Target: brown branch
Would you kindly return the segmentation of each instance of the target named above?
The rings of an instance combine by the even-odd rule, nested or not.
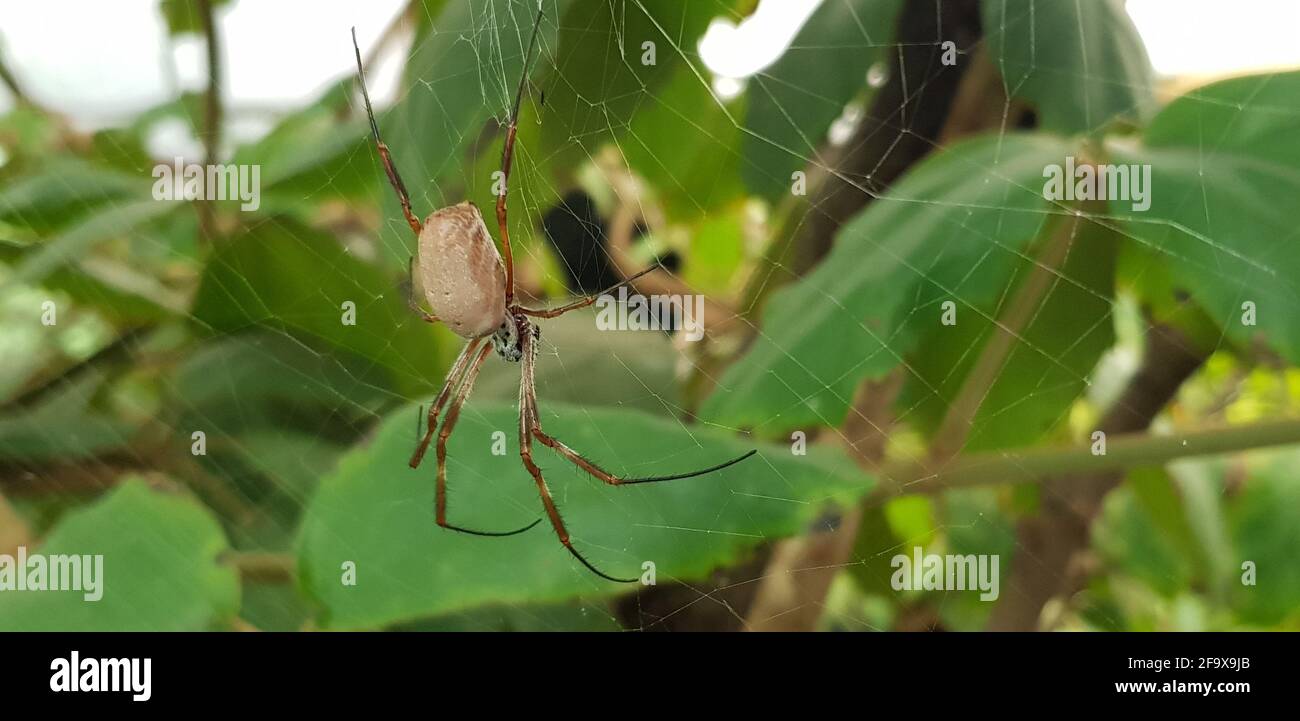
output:
[[[739,305],[748,318],[757,319],[767,298],[774,290],[807,272],[827,255],[841,226],[862,210],[908,170],[936,148],[951,120],[951,112],[972,56],[962,53],[954,66],[942,66],[935,38],[941,36],[962,48],[975,47],[982,34],[977,0],[951,0],[940,4],[923,0],[908,0],[900,12],[896,34],[897,52],[890,54],[888,81],[879,91],[848,142],[840,150],[829,152],[828,163],[808,167],[810,194],[806,200],[792,197],[786,201],[785,223],[778,230],[761,267],[754,273]],[[1000,79],[993,94],[1002,94]]]
[[[815,533],[781,542],[777,546],[746,626],[752,630],[811,630],[820,617],[824,599],[835,576],[849,562],[862,515],[862,505],[847,511],[832,532]],[[945,417],[930,449],[931,466],[941,468],[951,461],[965,444],[972,422],[1020,336],[1024,332],[1053,285],[1066,258],[1082,218],[1073,216],[1053,229],[1038,261],[1012,298]],[[896,371],[887,384],[864,384],[862,407],[849,415],[844,432],[858,434],[863,424],[880,436],[866,449],[858,448],[857,459],[865,469],[887,479],[893,477],[889,472],[880,475],[878,466],[884,454],[885,428],[889,427],[892,403],[904,377]],[[873,496],[872,503],[883,499]]]
[[[24,519],[5,498],[3,494],[0,494],[0,553],[12,554],[17,547],[29,544],[32,540],[31,532]]]
[[[1003,97],[1000,78],[971,65],[984,56],[963,54],[956,66],[947,67],[938,62],[938,49],[932,40],[941,34],[963,48],[976,46],[982,34],[978,2],[963,1],[946,3],[908,2],[900,14],[896,36],[899,51],[890,58],[890,80],[876,96],[868,113],[838,161],[841,172],[819,174],[809,211],[797,220],[794,228],[781,230],[787,241],[776,243],[767,256],[768,267],[755,273],[741,308],[751,318],[757,317],[765,299],[785,277],[776,273],[783,268],[791,278],[807,271],[829,251],[834,236],[845,222],[861,211],[900,176],[937,146],[941,137],[952,139],[971,132],[979,124],[953,116],[964,108],[959,99],[974,96]],[[834,532],[781,541],[765,571],[759,597],[749,615],[748,627],[757,630],[812,630],[821,616],[825,596],[835,576],[850,559],[864,507],[860,505],[843,513]],[[841,430],[846,439],[862,438],[866,432],[867,443],[851,440],[859,464],[876,474],[892,419],[890,408],[904,378],[900,370],[881,383],[867,383],[859,388],[858,400]]]
[[[738,307],[752,340],[765,301],[776,288],[804,274],[828,253],[838,229],[937,145],[970,58],[961,55],[955,67],[941,65],[941,50],[933,41],[941,33],[960,47],[972,47],[981,36],[978,0],[954,0],[942,3],[908,0],[899,15],[895,35],[897,52],[891,53],[889,79],[876,94],[865,116],[845,146],[822,153],[823,163],[811,162],[807,170],[809,197],[787,199],[779,214],[784,218],[760,266],[751,274]],[[808,568],[801,559],[822,549],[809,547],[800,553],[785,553],[773,566],[770,548],[729,573],[742,579],[729,585],[725,613],[707,617],[717,625],[702,625],[691,618],[696,607],[712,612],[721,606],[714,593],[704,603],[694,588],[665,584],[637,598],[637,606],[620,605],[620,614],[627,625],[644,628],[647,615],[662,614],[659,624],[668,629],[687,628],[738,629],[745,623],[744,614],[759,587],[755,580],[785,576],[792,568]],[[697,363],[697,370],[687,382],[690,398],[703,399],[722,370],[723,362]],[[765,600],[768,617],[781,613]],[[817,604],[812,599],[796,600],[799,605]],[[842,547],[835,552],[848,557]]]
[[[6,63],[0,57],[0,81],[8,90],[13,97],[16,104],[39,109],[41,108],[27,95]]]
[[[223,111],[221,96],[221,65],[220,58],[221,48],[211,0],[197,0],[202,20],[207,50],[208,86],[205,95],[205,106],[203,138],[205,153],[205,163],[209,168],[217,164],[219,159]],[[199,218],[200,235],[206,242],[211,242],[216,238],[215,211],[210,201],[205,197],[198,200],[196,206]]]
[[[295,561],[292,555],[285,553],[257,552],[236,552],[232,551],[224,555],[221,562],[238,570],[242,582],[262,584],[291,583],[295,572]]]
[[[745,628],[752,631],[800,631],[814,629],[824,610],[824,600],[835,578],[849,560],[863,517],[863,506],[858,504],[819,524],[828,528],[781,541],[775,545],[746,619]],[[879,473],[879,464],[884,455],[892,420],[892,407],[904,377],[900,369],[884,379],[863,384],[842,430],[849,451],[860,467],[873,474]]]

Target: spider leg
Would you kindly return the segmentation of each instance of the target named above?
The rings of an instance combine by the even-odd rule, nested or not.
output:
[[[704,469],[676,474],[660,476],[633,478],[622,477],[611,474],[555,438],[543,432],[540,427],[535,425],[532,429],[532,433],[540,442],[556,451],[587,473],[610,485],[626,485],[667,481],[682,479],[705,475],[734,465],[756,454],[757,450],[751,450],[733,459]]]
[[[365,80],[361,57],[355,34],[355,28],[351,28],[359,79],[372,133],[388,179],[397,195],[407,222],[417,237],[422,233],[422,225],[412,211],[409,195],[392,159],[389,149],[383,141],[374,115]]]
[[[638,578],[620,578],[604,573],[583,557],[573,544],[540,469],[532,458],[532,432],[537,424],[536,402],[534,376],[535,340],[528,334],[524,334],[524,352],[520,391],[520,415],[519,438],[521,460],[534,479],[548,517],[562,545],[583,565],[593,573],[607,580],[622,583],[636,583]]]
[[[591,305],[600,297],[629,284],[656,269],[658,266],[651,266],[620,282],[595,294],[560,307],[549,309],[531,309],[520,306],[517,310],[526,315],[545,319],[557,317],[565,313]]]
[[[428,323],[435,323],[439,321],[437,317],[429,313],[420,307],[415,297],[414,285],[413,268],[414,257],[408,258],[408,277],[406,283],[406,298],[407,304],[411,311]]]
[[[581,563],[593,573],[608,580],[621,583],[636,583],[638,578],[623,578],[615,577],[601,571],[581,555],[572,544],[569,535],[539,468],[532,459],[531,446],[531,437],[525,433],[521,433],[521,457],[523,463],[535,480],[544,506],[550,521],[562,545]]]
[[[436,447],[437,470],[436,489],[436,520],[438,525],[447,529],[476,536],[499,537],[515,535],[529,530],[540,522],[540,518],[525,526],[511,531],[497,532],[480,531],[449,524],[446,519],[446,444],[456,424],[463,404],[470,394],[475,380],[482,364],[493,348],[489,343],[483,347],[466,371],[464,377],[448,409],[447,415],[439,429]]]
[[[468,343],[454,362],[448,373],[443,387],[430,408],[427,418],[427,431],[417,446],[409,463],[412,469],[418,468],[437,428],[437,419],[444,405],[453,392],[460,386],[467,366],[481,340],[476,338]]]
[[[527,82],[532,55],[543,14],[539,3],[539,9],[525,54],[522,75],[508,122],[501,163],[502,181],[501,192],[498,196],[496,204],[496,212],[506,273],[506,305],[512,305],[514,296],[513,264],[512,251],[508,233],[507,212],[507,197],[519,116],[524,88]]]

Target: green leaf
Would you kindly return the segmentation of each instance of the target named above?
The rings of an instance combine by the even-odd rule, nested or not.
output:
[[[862,518],[854,544],[852,555],[856,562],[848,566],[847,572],[861,590],[868,593],[890,596],[895,593],[889,581],[894,571],[891,550],[904,551],[904,545],[893,532],[885,512],[886,505],[877,505],[862,510]]]
[[[113,204],[89,214],[85,219],[55,234],[25,254],[0,288],[0,292],[20,283],[35,283],[69,263],[85,257],[96,244],[130,234],[141,225],[181,208],[181,203],[163,202],[150,199]]]
[[[666,87],[645,100],[619,148],[631,169],[650,183],[669,210],[669,216],[675,220],[688,220],[707,215],[712,210],[741,196],[744,189],[738,169],[745,163],[741,154],[741,133],[735,119],[738,109],[736,102],[726,106],[717,98],[698,69],[682,67],[674,74]]]
[[[543,86],[546,91],[545,117],[541,133],[541,156],[570,168],[594,156],[603,142],[621,141],[630,124],[653,104],[658,90],[696,58],[695,47],[712,19],[729,11],[730,2],[707,0],[685,3],[675,0],[644,0],[639,2],[600,0],[576,0],[565,13],[559,29],[558,44]],[[647,41],[655,45],[655,64],[642,63]]]
[[[1030,264],[1027,248],[1052,215],[1040,193],[1043,166],[1060,162],[1073,146],[1058,138],[1014,133],[964,142],[927,158],[874,203],[843,227],[829,256],[810,275],[774,295],[764,313],[761,334],[745,357],[728,369],[702,410],[703,416],[724,425],[753,427],[767,432],[811,425],[837,426],[845,414],[854,390],[863,379],[881,377],[909,357],[941,319],[943,301],[954,301],[959,320],[975,320],[1003,294],[1013,278]]]
[[[1216,597],[1224,597],[1226,586],[1236,579],[1233,545],[1225,520],[1224,503],[1224,479],[1228,459],[1216,458],[1206,460],[1184,459],[1167,464],[1166,469],[1175,482],[1186,514],[1187,523],[1195,542],[1195,548],[1184,551],[1194,564],[1207,589]],[[1157,532],[1177,545],[1180,539],[1176,536],[1166,536],[1164,527],[1158,527]]]
[[[324,343],[375,363],[358,379],[412,394],[437,384],[442,366],[434,339],[435,332],[410,311],[396,280],[389,280],[379,269],[352,256],[334,237],[285,219],[271,219],[256,225],[243,234],[223,243],[207,264],[192,312],[196,320],[215,332],[233,332],[259,326],[285,331],[304,339]],[[355,304],[355,325],[344,324],[345,302]]]
[[[491,177],[473,177],[464,170],[474,166],[463,157],[482,140],[482,132],[491,116],[505,122],[522,73],[523,57],[536,16],[536,3],[507,0],[448,0],[425,8],[403,76],[401,100],[382,118],[381,131],[409,192],[416,215],[422,218],[436,209],[473,197],[491,198]],[[390,254],[404,263],[414,242],[392,191],[383,194],[383,241]],[[535,55],[555,46],[557,18],[562,16],[570,0],[547,4]],[[377,176],[382,177],[382,166],[372,149],[371,156]],[[481,152],[500,155],[499,142]],[[534,59],[533,74],[546,61]]]
[[[1167,598],[1187,589],[1195,571],[1191,558],[1180,552],[1178,540],[1165,535],[1162,529],[1149,514],[1135,492],[1137,487],[1130,485],[1121,487],[1106,496],[1101,513],[1093,530],[1093,545],[1108,564],[1111,572],[1124,572],[1139,579]]]
[[[685,267],[678,272],[687,285],[706,295],[715,294],[725,297],[732,289],[732,279],[746,258],[746,226],[751,206],[746,203],[738,203],[711,214],[692,229]]]
[[[1300,526],[1295,523],[1295,510],[1300,507],[1300,477],[1295,472],[1300,455],[1296,448],[1262,455],[1252,466],[1239,496],[1231,502],[1228,517],[1236,552],[1232,567],[1231,597],[1242,618],[1255,623],[1271,624],[1300,619],[1300,566],[1295,561],[1300,548]],[[1242,584],[1243,566],[1248,561],[1255,566],[1254,585]]]
[[[550,602],[581,595],[604,595],[632,590],[593,576],[568,554],[544,521],[526,534],[504,538],[483,538],[454,533],[434,524],[434,454],[416,471],[406,466],[415,441],[416,409],[410,407],[388,418],[371,444],[346,455],[333,475],[324,479],[305,516],[300,539],[299,572],[304,591],[320,606],[322,625],[345,628],[374,627],[496,603]],[[697,478],[639,486],[610,487],[586,475],[539,445],[534,452],[576,546],[597,566],[616,575],[639,575],[646,560],[656,564],[658,583],[698,578],[714,567],[730,562],[761,542],[800,531],[827,504],[844,502],[868,491],[872,483],[837,454],[794,458],[785,445],[761,447],[758,455],[722,471]],[[677,472],[713,465],[752,448],[751,443],[720,431],[631,412],[548,403],[542,398],[542,422],[548,432],[618,474],[644,475]],[[513,529],[545,516],[534,483],[520,461],[516,444],[518,417],[514,404],[469,404],[448,447],[448,516],[451,521],[474,529]],[[356,563],[356,586],[340,584],[344,562]],[[505,433],[506,455],[493,455],[494,431]]]
[[[557,604],[543,604],[520,606],[491,606],[400,625],[394,630],[430,632],[507,631],[616,631],[621,629],[617,621],[608,609],[598,606],[591,608],[589,604],[568,602]]]
[[[374,172],[375,150],[368,123],[362,116],[340,123],[339,110],[347,101],[356,81],[350,76],[329,89],[319,101],[282,119],[271,132],[254,144],[242,147],[236,154],[233,164],[261,165],[262,212],[273,212],[278,207],[293,209],[305,206],[309,209],[324,200],[339,199],[372,199],[381,190]],[[385,183],[383,192],[390,193]]]
[[[1206,561],[1198,546],[1183,500],[1177,487],[1167,471],[1160,467],[1134,468],[1124,480],[1132,492],[1136,502],[1162,537],[1183,556],[1193,561],[1195,569],[1204,569]]]
[[[991,58],[1000,71],[1008,94],[1034,103],[1043,129],[1069,134],[1097,131],[1116,117],[1144,122],[1154,108],[1153,73],[1144,44],[1120,0],[1090,0],[1086,2],[1045,2],[1033,0],[983,0],[982,19]]]
[[[1291,209],[1300,193],[1300,117],[1293,112],[1300,93],[1300,72],[1236,78],[1202,88],[1171,103],[1153,121],[1140,148],[1112,142],[1113,162],[1151,165],[1150,210],[1140,211],[1128,202],[1112,202],[1112,211],[1124,218],[1123,230],[1152,254],[1152,262],[1167,270],[1178,289],[1192,296],[1230,339],[1245,345],[1261,339],[1294,363],[1300,362],[1300,315],[1293,311],[1300,299],[1300,252]],[[1255,325],[1246,325],[1246,303],[1254,304]]]
[[[186,33],[202,33],[204,29],[203,19],[199,11],[200,5],[193,0],[161,0],[160,8],[171,34],[176,35]],[[211,0],[212,9],[214,13],[222,6],[228,4],[231,0]]]
[[[958,555],[985,555],[990,556],[988,570],[992,572],[992,558],[998,558],[997,585],[988,589],[996,588],[1000,598],[1005,594],[1017,592],[1010,585],[1011,562],[1017,543],[1015,524],[1010,515],[1004,512],[999,503],[1000,490],[989,488],[953,489],[944,495],[943,506],[948,548],[947,553]],[[948,627],[958,630],[979,630],[984,628],[995,604],[994,599],[986,600],[981,599],[978,583],[968,582],[968,589],[946,592],[939,606],[939,612]]]
[[[1112,300],[1119,233],[1100,224],[1082,221],[1071,230],[1057,226],[1052,233],[1069,233],[1066,260],[1054,274],[1048,291],[1024,328],[1017,332],[1012,350],[982,400],[963,448],[966,452],[1028,445],[1061,424],[1075,401],[1087,387],[1089,374],[1113,343]],[[958,395],[986,342],[1001,330],[992,319],[1000,317],[1037,265],[1026,260],[1016,265],[1011,276],[970,279],[966,298],[982,298],[976,313],[966,312],[955,327],[932,323],[909,360],[909,370],[897,406],[908,410],[908,422],[928,434],[935,432],[946,414],[951,400]]]
[[[24,409],[8,408],[0,418],[0,458],[31,463],[38,461],[65,461],[86,458],[105,451],[125,446],[137,430],[131,423],[90,408],[91,401],[104,383],[104,371],[92,368],[34,406]]]
[[[42,232],[48,232],[84,215],[98,205],[119,204],[130,198],[148,198],[150,183],[147,175],[135,175],[69,156],[56,156],[5,167],[0,173],[0,221]]]
[[[741,151],[748,162],[742,167],[746,184],[753,192],[773,197],[790,190],[792,173],[817,157],[833,121],[842,114],[848,102],[866,89],[867,70],[894,49],[893,42],[900,0],[827,0],[814,12],[777,63],[749,79],[743,126],[746,132]]]
[[[10,159],[29,153],[34,157],[46,156],[59,147],[63,131],[60,125],[59,119],[39,108],[26,104],[16,104],[0,117],[0,148],[3,148]]]
[[[190,499],[150,490],[143,481],[135,478],[124,480],[110,495],[88,507],[67,513],[39,548],[28,549],[28,555],[102,555],[102,599],[87,602],[84,591],[0,592],[0,630],[116,631],[137,630],[159,631],[202,630],[220,625],[235,614],[239,603],[239,581],[233,569],[218,564],[218,556],[228,548],[220,527],[207,511]]]
[[[171,404],[184,409],[189,420],[202,422],[204,430],[221,429],[233,434],[264,425],[294,425],[294,418],[302,422],[301,428],[319,431],[322,416],[332,417],[331,428],[368,422],[388,398],[388,393],[359,379],[369,362],[351,365],[315,351],[290,336],[270,332],[248,333],[207,343],[188,355],[167,382]]]

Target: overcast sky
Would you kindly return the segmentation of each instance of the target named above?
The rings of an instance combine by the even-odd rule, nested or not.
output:
[[[205,84],[203,40],[191,35],[169,42],[156,0],[44,0],[0,3],[0,51],[28,93],[37,101],[63,112],[84,128],[120,123],[141,110],[173,99],[180,90],[201,90]],[[276,115],[312,101],[330,82],[354,71],[348,29],[355,24],[362,48],[372,46],[407,0],[313,0],[309,3],[283,0],[238,0],[218,12],[224,44],[225,87],[231,136],[247,139],[265,131]],[[1211,75],[1300,65],[1300,45],[1293,36],[1300,30],[1300,0],[1129,0],[1129,9],[1145,41],[1157,71],[1166,75]],[[701,59],[718,76],[743,77],[758,71],[776,59],[820,0],[762,0],[757,12],[736,29],[730,21],[718,20],[700,45]],[[376,103],[382,105],[395,94],[402,57],[394,53],[367,70]],[[168,151],[185,152],[193,143],[182,126],[161,129],[158,143]],[[0,113],[11,107],[11,98],[0,88]]]

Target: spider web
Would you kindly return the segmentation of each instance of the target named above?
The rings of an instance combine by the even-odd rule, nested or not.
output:
[[[547,404],[560,401],[589,405],[632,409],[672,419],[684,419],[690,410],[681,404],[681,380],[697,374],[716,382],[718,371],[702,363],[691,347],[673,341],[665,334],[652,332],[630,333],[591,333],[592,315],[576,314],[561,320],[543,322],[543,337],[538,365],[538,399],[543,426],[555,415]],[[739,592],[760,586],[769,578],[760,570],[748,574],[736,570],[737,579],[724,572],[704,578],[681,579],[659,574],[659,585],[679,584],[679,588],[642,607],[641,595],[658,592],[638,590],[615,601],[625,610],[619,613],[594,580],[591,594],[565,604],[544,604],[505,608],[491,606],[430,622],[427,626],[484,629],[523,627],[561,630],[576,627],[616,627],[628,621],[631,608],[632,629],[651,630],[664,627],[682,614],[697,612],[699,606],[712,607],[712,614],[744,622],[744,610],[733,607],[731,599]],[[564,297],[563,278],[590,277],[602,264],[615,262],[607,249],[578,259],[563,257],[541,237],[540,227],[567,218],[572,226],[590,228],[594,218],[572,209],[567,190],[554,186],[549,175],[551,159],[539,156],[534,134],[521,131],[509,197],[517,272],[525,289],[541,297],[541,302],[556,304]],[[394,406],[427,402],[428,396],[425,392],[397,393],[377,383],[342,354],[318,344],[310,344],[285,329],[272,326],[258,332],[270,342],[250,342],[244,349],[281,373],[335,399],[336,411],[321,419],[315,435],[331,437],[340,422],[364,427],[368,422],[378,423]],[[506,57],[518,57],[527,41],[524,18],[531,16],[531,2],[510,3],[510,18],[499,15],[493,3],[474,4],[472,31],[451,30],[459,35],[452,52],[472,53],[478,60],[482,102],[500,123],[506,116],[518,78],[507,73]],[[606,179],[613,174],[605,170],[636,155],[647,139],[637,136],[637,128],[605,107],[613,100],[601,97],[582,97],[588,118],[602,118],[598,132],[570,134],[568,146],[591,172]],[[862,563],[865,557],[880,558],[908,552],[913,545],[931,546],[929,539],[964,532],[977,536],[996,535],[1015,543],[1004,520],[996,512],[996,501],[987,514],[992,491],[965,491],[976,510],[955,521],[937,509],[934,526],[915,528],[919,536],[881,545],[864,554],[860,547],[841,565],[846,571]],[[312,488],[302,486],[297,477],[328,473],[329,465],[317,457],[318,445],[302,435],[288,434],[263,440],[289,450],[279,456],[288,458],[287,467],[258,469],[300,510],[311,502]],[[500,151],[499,138],[492,136],[489,142],[480,143],[472,161],[451,172],[449,182],[410,188],[412,203],[420,217],[436,208],[459,202],[450,189],[463,188],[466,194],[481,198],[488,181],[478,170],[489,166]],[[366,249],[365,241],[349,242],[359,255],[387,252],[402,257],[413,247],[400,216],[391,213],[391,191],[386,184],[379,184],[371,197],[347,210],[362,218],[373,213],[373,207],[386,209],[380,222],[385,228],[383,245]],[[486,422],[475,400],[515,400],[518,367],[490,360],[476,386],[474,399],[465,407],[464,418]],[[665,212],[653,200],[634,195],[636,167],[630,174],[606,185],[607,197],[600,201],[605,212],[625,205],[650,218]],[[822,610],[823,624],[852,629],[878,629],[882,615],[860,610],[878,607],[881,599],[866,594],[868,601],[856,613],[830,599]],[[218,359],[203,367],[215,385],[226,385],[229,390],[229,412],[237,417],[257,415],[261,411],[241,405],[240,386],[247,382],[248,370],[220,363]],[[551,13],[545,18],[536,63],[550,83],[570,83],[570,74],[590,70],[555,67],[557,19]],[[245,604],[251,597],[270,609],[279,609],[282,622],[299,616],[298,602],[277,590],[251,585],[245,588]],[[670,217],[664,222],[651,224],[649,235],[641,239],[641,253],[648,259],[656,255],[645,251],[645,245],[658,245],[659,255],[689,252],[689,246],[671,242],[672,223],[687,224]],[[697,82],[712,89],[714,83],[696,48],[686,43],[670,42],[658,52],[675,56],[693,70]],[[887,157],[863,176],[840,176],[878,203],[905,202],[939,206],[943,203],[915,199],[895,200],[880,196],[874,179]],[[1120,333],[1120,343],[1103,360],[1103,364],[1131,369],[1141,338]],[[889,118],[881,132],[892,135],[892,144],[920,137],[914,129],[915,118],[902,113]],[[991,247],[1011,252],[1051,273],[1053,286],[1065,284],[1087,289],[1086,281],[1071,278],[1059,269],[1045,266],[1037,258],[1006,247],[991,239]],[[736,307],[739,282],[732,281],[733,297],[727,298],[733,312],[721,320],[742,324],[760,336],[772,340],[748,315],[750,308]],[[610,46],[623,49],[623,63],[634,72],[639,68],[635,43],[617,28],[605,39]],[[636,112],[673,102],[661,88],[647,86],[636,93]],[[839,428],[839,419],[824,417],[818,447],[853,443]],[[270,516],[251,535],[265,533],[281,542],[295,530],[292,521]],[[539,115],[540,89],[529,87],[520,125],[552,120],[553,116]],[[394,133],[385,139],[404,168],[412,155],[401,151],[419,140],[409,128],[406,133]],[[634,522],[634,500],[610,488],[608,512]],[[689,544],[696,534],[726,531],[709,528],[687,528],[665,523],[652,526]],[[444,78],[398,90],[399,99],[409,94],[422,94],[437,98],[442,84],[454,82],[456,78]],[[740,105],[711,90],[709,96],[734,126],[741,127]],[[832,172],[823,159],[771,140],[767,141],[800,158],[802,166]],[[1016,348],[1045,356],[1060,368],[1069,369],[1052,353],[1017,335]],[[896,409],[895,417],[904,435],[911,416],[926,399]],[[887,39],[870,37],[864,30],[858,46],[865,52],[882,47],[893,50]],[[988,418],[1017,412],[1015,402],[1006,406],[985,409],[988,414],[972,428],[972,436]],[[924,450],[906,445],[890,449],[907,460],[924,461]],[[794,579],[826,570],[822,565],[809,565],[784,569]],[[407,35],[403,64],[415,57],[419,49],[410,43],[429,42],[431,35],[414,39]],[[934,394],[940,393],[904,360],[902,371]],[[979,308],[978,302],[964,302],[962,286],[943,289],[963,308]],[[918,298],[907,316],[937,313],[933,304]],[[852,101],[840,123],[851,127],[854,115],[861,116],[862,100]],[[236,483],[230,488],[235,506],[255,501]],[[796,276],[794,269],[778,264],[769,278],[784,281]],[[454,503],[457,472],[466,470],[453,459],[447,464]],[[38,292],[32,291],[6,300],[15,307],[29,305]],[[127,351],[141,365],[147,364],[151,351],[131,346]],[[1125,234],[1117,218],[1100,218],[1101,222],[1136,243],[1142,240]],[[1198,240],[1229,256],[1235,251],[1209,236]],[[1070,371],[1073,380],[1091,388],[1096,372],[1081,375]],[[1061,412],[1057,425],[1067,426],[1078,404],[1073,404]],[[691,180],[675,176],[673,167],[656,168],[685,188]],[[314,191],[324,198],[340,195],[331,182]],[[642,9],[636,0],[618,4],[620,12],[635,13]],[[496,483],[526,484],[530,482],[521,467],[518,478],[500,479]],[[902,359],[907,351],[894,351],[891,338],[884,338],[884,351]],[[1098,323],[1114,323],[1122,327],[1131,321],[1108,314]],[[149,459],[136,450],[127,451],[140,466],[149,467]],[[599,367],[605,387],[593,387],[590,374]],[[255,538],[236,538],[236,547],[256,548]],[[1011,129],[1004,126],[1012,111],[1010,100],[1003,109],[1004,127],[998,133],[1003,136]],[[674,469],[676,458],[670,454],[654,467]],[[832,597],[846,593],[843,574],[832,589]],[[617,457],[597,459],[616,469],[626,466]],[[76,343],[78,328],[63,331],[66,343]],[[413,361],[405,370],[413,377],[419,377],[422,368]],[[925,90],[925,86],[905,88],[905,96],[915,97]],[[1042,378],[1031,394],[1051,392]],[[584,542],[582,528],[569,527],[577,542]],[[294,358],[311,360],[310,367],[285,358],[286,349]],[[437,175],[446,168],[421,168],[424,175]],[[1079,67],[1076,79],[1089,79],[1088,67]],[[968,351],[975,354],[987,337],[981,336]],[[554,537],[537,535],[536,543],[554,543]],[[513,570],[508,567],[489,569],[508,577]],[[930,278],[925,268],[908,268],[921,277]],[[221,419],[199,417],[197,421],[220,425]],[[172,428],[178,436],[188,435],[188,426]],[[728,19],[739,24],[744,18],[734,10]],[[103,332],[102,327],[83,330],[90,337]],[[680,427],[691,433],[696,426],[679,420]],[[673,28],[661,28],[666,38],[677,36]],[[939,597],[940,613],[951,600],[947,597]],[[1117,312],[1134,312],[1121,300]],[[689,115],[689,108],[669,108],[675,113]],[[812,147],[824,145],[817,138],[806,138]],[[1103,389],[1089,389],[1092,403]],[[936,37],[931,45],[937,48],[948,38]],[[260,448],[243,448],[248,455],[258,455]],[[756,82],[751,78],[745,92],[754,92]],[[718,150],[732,152],[719,137]],[[431,16],[425,19],[437,29],[439,19]],[[810,207],[808,214],[825,213],[822,208]],[[473,142],[473,138],[457,137],[457,143]],[[1001,32],[1004,28],[985,28],[986,33]],[[431,464],[421,469],[432,478]],[[53,428],[47,430],[51,436],[64,432]],[[777,227],[767,226],[765,233],[776,233]],[[401,238],[399,247],[391,247],[394,238]],[[87,353],[84,349],[74,349],[73,355]],[[745,492],[733,486],[732,492],[739,495]],[[743,280],[743,272],[738,269],[735,277]],[[1016,589],[1004,588],[1003,593],[1016,593]],[[833,98],[817,97],[824,102],[833,102]],[[851,406],[854,398],[840,399]],[[1014,96],[1017,88],[1012,84],[1009,94]],[[556,500],[564,508],[564,497]],[[707,209],[703,223],[710,220]],[[789,503],[806,503],[788,498]],[[885,477],[884,481],[904,481]],[[673,274],[681,282],[683,275]],[[1024,188],[1036,193],[1038,188]]]

